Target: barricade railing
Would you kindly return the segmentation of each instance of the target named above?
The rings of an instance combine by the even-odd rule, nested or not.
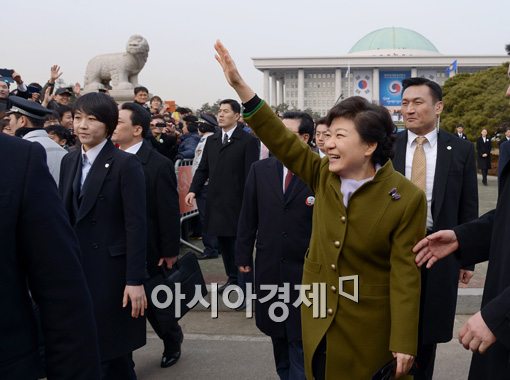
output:
[[[175,163],[175,171],[177,178],[177,185],[179,198],[180,214],[180,221],[181,231],[183,222],[197,216],[199,214],[197,206],[195,201],[194,206],[188,206],[185,202],[185,198],[189,191],[192,180],[192,167],[193,159],[178,159]],[[199,253],[203,253],[203,250],[197,246],[184,239],[181,233],[180,243],[190,248]]]

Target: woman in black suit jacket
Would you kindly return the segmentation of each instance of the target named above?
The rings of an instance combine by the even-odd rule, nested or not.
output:
[[[75,104],[74,128],[81,143],[81,149],[64,156],[61,166],[60,192],[80,243],[82,264],[93,302],[99,342],[103,379],[136,379],[131,355],[134,350],[144,345],[146,340],[144,311],[147,305],[143,284],[146,276],[147,223],[145,179],[141,163],[136,156],[116,149],[110,139],[118,121],[118,108],[113,98],[101,93],[89,93],[79,98]]]
[[[477,138],[476,146],[478,161],[478,167],[481,171],[482,175],[482,181],[483,185],[487,185],[487,177],[488,171],[491,167],[491,141],[489,137],[487,137],[488,134],[487,129],[482,129],[481,133],[481,137]]]

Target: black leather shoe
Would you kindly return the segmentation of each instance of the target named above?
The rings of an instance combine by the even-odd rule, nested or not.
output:
[[[215,259],[219,257],[218,255],[204,254],[199,254],[201,255],[197,255],[197,259],[200,260]]]
[[[238,285],[237,282],[228,280],[225,284],[224,284],[218,287],[218,293],[222,294],[227,287],[227,286],[232,285]]]
[[[162,357],[161,364],[161,368],[167,368],[172,366],[177,363],[181,355],[181,351],[177,351],[169,354],[164,353]]]

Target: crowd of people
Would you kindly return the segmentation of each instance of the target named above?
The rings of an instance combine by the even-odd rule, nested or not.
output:
[[[47,84],[26,83],[16,71],[0,81],[0,175],[4,185],[0,192],[0,235],[7,262],[0,270],[4,283],[0,295],[11,306],[0,316],[1,350],[0,378],[137,379],[132,352],[146,344],[146,318],[164,344],[160,367],[169,368],[179,360],[184,335],[176,318],[161,318],[143,284],[178,261],[181,231],[179,197],[174,161],[192,159],[192,182],[184,202],[199,209],[197,224],[205,248],[198,260],[223,259],[226,281],[217,291],[222,292],[235,285],[243,291],[254,282],[256,327],[271,338],[276,372],[281,379],[342,379],[398,378],[433,379],[437,345],[452,340],[458,285],[470,283],[476,262],[490,261],[482,310],[470,318],[459,334],[463,345],[474,352],[469,379],[510,379],[510,286],[505,252],[510,142],[510,126],[500,144],[499,195],[497,210],[478,218],[477,163],[486,186],[492,147],[486,128],[473,146],[459,127],[454,135],[441,129],[442,89],[437,83],[421,77],[404,79],[400,114],[406,129],[398,134],[389,111],[355,95],[335,105],[325,117],[314,121],[307,113],[292,110],[278,116],[244,81],[227,49],[217,41],[216,56],[228,82],[241,100],[223,99],[216,114],[198,113],[181,106],[171,113],[160,96],[150,96],[147,87],[135,86],[132,101],[118,105],[105,88],[82,95],[80,86],[54,88],[61,75],[60,66],[52,66]],[[285,301],[290,312],[283,321],[272,318],[271,306],[281,300],[268,287],[289,288]],[[324,316],[317,318],[315,304],[320,301],[312,289],[316,283],[325,285]],[[356,278],[353,283],[338,283],[341,278]],[[310,304],[296,302],[304,297],[314,301]]]

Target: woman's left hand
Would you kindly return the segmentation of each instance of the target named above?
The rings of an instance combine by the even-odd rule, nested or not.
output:
[[[414,356],[402,353],[398,353],[392,352],[393,355],[396,360],[397,364],[396,369],[395,378],[398,378],[407,374],[411,368],[415,359]]]

